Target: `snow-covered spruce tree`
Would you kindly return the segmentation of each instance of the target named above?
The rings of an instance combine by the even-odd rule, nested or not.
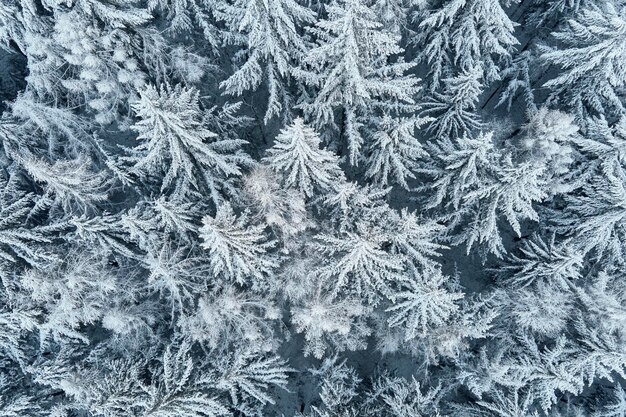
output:
[[[323,279],[332,281],[334,287],[332,291],[337,294],[341,292],[353,293],[366,296],[370,302],[375,302],[382,295],[390,295],[390,287],[399,280],[404,267],[403,258],[383,250],[383,246],[386,242],[386,236],[377,228],[373,228],[363,223],[358,223],[354,231],[333,235],[324,234],[317,236],[319,250],[332,259],[328,266],[319,271]]]
[[[399,37],[385,30],[372,9],[360,0],[340,0],[326,5],[328,17],[319,21],[311,31],[317,43],[302,60],[302,68],[295,73],[308,86],[313,87],[314,96],[300,105],[308,118],[320,129],[331,127],[339,132],[341,144],[335,143],[338,147],[347,149],[350,164],[355,165],[362,156],[362,149],[365,142],[363,130],[368,118],[382,110],[399,111],[415,104],[414,97],[418,90],[418,79],[407,73],[414,65],[395,58],[404,51],[399,45]]]
[[[480,134],[473,138],[467,133],[462,137],[452,140],[445,138],[430,144],[429,155],[437,155],[426,159],[419,171],[433,178],[434,192],[426,207],[448,207],[450,213],[442,214],[451,232],[450,242],[455,244],[466,243],[469,251],[474,243],[484,244],[487,252],[502,256],[505,252],[498,223],[504,219],[517,235],[521,236],[522,222],[528,220],[539,221],[539,216],[534,206],[568,190],[562,181],[572,181],[566,175],[573,160],[573,144],[577,138],[578,128],[566,114],[542,109],[530,115],[530,122],[524,126],[516,144],[503,144],[494,137],[493,132]],[[432,163],[440,157],[440,162]]]
[[[253,221],[269,226],[281,242],[284,250],[288,250],[291,240],[309,228],[313,226],[309,218],[309,214],[306,209],[304,197],[296,190],[283,187],[280,182],[279,178],[271,169],[261,166],[252,170],[243,180],[243,201],[251,208]]]
[[[379,129],[372,132],[372,140],[368,147],[371,154],[367,159],[367,176],[374,179],[378,184],[385,186],[394,183],[408,189],[408,180],[415,178],[415,171],[418,165],[417,161],[420,157],[425,155],[425,151],[416,137],[416,130],[422,127],[429,119],[421,117],[392,117],[385,113],[380,121],[375,122]]]
[[[343,180],[343,173],[338,166],[338,157],[326,150],[320,148],[321,140],[315,131],[304,123],[303,119],[297,117],[292,124],[285,129],[276,137],[273,147],[269,149],[265,158],[266,163],[282,178],[282,184],[286,187],[296,189],[303,193],[305,197],[313,197],[315,191],[324,193],[339,181]]]
[[[43,267],[49,262],[55,260],[56,256],[50,247],[56,232],[55,226],[38,223],[32,217],[42,208],[38,207],[40,201],[37,195],[25,191],[16,174],[8,174],[0,178],[1,183],[0,202],[0,213],[4,213],[0,235],[0,257],[3,261],[0,266],[7,267],[11,270],[10,265],[24,262],[28,265]]]
[[[514,47],[519,43],[514,34],[516,24],[512,22],[502,5],[510,2],[498,0],[453,0],[451,1],[435,1],[424,13],[423,19],[419,23],[419,28],[415,42],[424,46],[419,57],[430,65],[431,87],[437,90],[440,80],[452,74],[473,71],[478,73],[478,81],[489,83],[499,79],[499,72],[502,67],[510,62],[511,53]]]
[[[626,73],[620,62],[626,50],[623,34],[626,30],[626,9],[618,2],[593,3],[581,10],[560,29],[552,34],[555,40],[560,43],[558,47],[543,46],[541,58],[548,65],[555,65],[563,70],[543,85],[550,88],[551,100],[571,109],[580,117],[588,113],[594,114],[623,116],[624,110],[620,93],[626,81]]]
[[[192,339],[203,342],[212,349],[223,350],[231,347],[233,333],[238,335],[236,344],[243,346],[257,346],[264,351],[270,351],[274,326],[273,321],[279,319],[279,310],[269,299],[257,296],[249,295],[244,292],[238,291],[232,286],[227,285],[222,289],[215,289],[213,295],[203,297],[199,300],[197,310],[194,315],[184,319],[183,327],[190,335]]]
[[[222,199],[220,192],[229,192],[229,179],[241,175],[241,166],[250,163],[250,159],[239,149],[245,141],[219,138],[205,127],[202,118],[197,90],[178,86],[171,88],[163,86],[159,90],[149,85],[141,94],[140,99],[132,105],[140,120],[132,127],[138,134],[139,145],[129,150],[130,155],[125,159],[132,164],[130,172],[137,175],[144,181],[156,180],[162,191],[170,189],[174,193],[185,194],[185,190],[200,192],[210,196],[217,203]]]
[[[215,16],[216,3],[205,1],[198,2],[190,0],[147,0],[148,10],[154,13],[162,13],[169,22],[168,30],[173,34],[192,32],[197,25],[202,31],[204,37],[213,49],[217,52],[220,41],[220,31]]]
[[[572,242],[575,248],[585,254],[589,253],[599,259],[606,258],[607,265],[614,265],[623,263],[623,245],[620,237],[623,232],[620,219],[623,214],[624,180],[624,123],[622,119],[611,127],[605,119],[590,119],[585,135],[574,142],[585,163],[582,167],[583,173],[578,176],[582,179],[576,184],[576,191],[565,196],[568,207],[559,215],[553,217],[553,221],[560,232],[573,238]]]
[[[292,78],[292,66],[305,52],[306,44],[302,34],[302,26],[312,23],[315,19],[315,12],[293,0],[237,0],[231,3],[225,2],[217,5],[220,16],[235,35],[233,39],[243,38],[246,56],[234,73],[220,84],[225,93],[240,96],[246,91],[255,90],[264,82],[267,89],[267,106],[264,117],[264,122],[285,111],[293,104],[288,84]]]
[[[475,111],[483,86],[480,81],[481,74],[479,68],[475,67],[467,70],[463,70],[458,76],[442,79],[443,87],[441,92],[436,91],[424,102],[422,115],[430,116],[428,129],[438,137],[445,136],[456,137],[480,128],[481,124],[480,118]]]
[[[377,0],[372,4],[372,8],[385,29],[393,33],[399,34],[410,33],[409,23],[411,20],[411,14],[414,9],[424,7],[426,2],[422,0],[395,1],[391,0]]]
[[[268,251],[276,244],[265,236],[263,225],[253,225],[249,223],[247,213],[236,215],[229,203],[225,203],[219,206],[215,217],[207,216],[203,219],[203,225],[200,229],[200,236],[203,241],[202,246],[210,252],[211,258],[210,263],[213,275],[217,277],[222,276],[227,280],[242,284],[247,279],[252,279],[254,283],[259,284],[272,275],[274,269],[278,264],[278,260]]]
[[[332,293],[320,294],[321,290],[313,290],[313,295],[308,298],[302,306],[294,308],[292,315],[292,320],[296,327],[296,331],[304,334],[305,339],[304,354],[308,356],[310,354],[316,358],[321,359],[330,346],[335,352],[341,352],[346,350],[353,351],[362,349],[367,345],[365,341],[370,332],[369,327],[365,324],[365,319],[368,309],[356,299],[347,298],[341,299],[332,296]]]
[[[120,359],[95,356],[55,376],[56,381],[49,381],[63,386],[71,395],[70,401],[62,406],[69,412],[85,412],[95,416],[121,415],[129,410],[147,415],[164,416],[173,414],[186,417],[208,417],[233,415],[231,410],[239,409],[249,413],[259,410],[259,406],[271,400],[266,392],[270,386],[284,387],[290,369],[275,358],[265,358],[252,352],[239,352],[238,356],[212,357],[210,361],[193,355],[193,350],[188,340],[168,346],[159,346],[152,361],[142,358],[140,352],[133,352],[130,358]],[[144,373],[150,377],[145,382],[139,377]]]
[[[421,387],[419,382],[414,379],[407,379],[386,374],[375,379],[365,382],[357,376],[356,370],[347,365],[345,361],[338,363],[337,358],[325,360],[320,367],[308,370],[319,382],[319,403],[311,407],[310,412],[304,415],[308,417],[349,416],[358,415],[372,417],[380,415],[386,415],[403,417],[439,415],[439,403],[443,390],[439,387],[427,390]],[[362,385],[368,385],[369,389],[363,392]]]
[[[447,322],[458,309],[456,302],[463,297],[462,293],[447,291],[442,285],[447,280],[438,269],[428,269],[422,272],[413,271],[413,275],[405,279],[402,285],[402,290],[392,296],[397,302],[387,310],[392,313],[389,322],[390,327],[403,326],[405,334],[405,340],[409,340],[426,333],[434,327],[439,326]]]
[[[62,207],[67,212],[85,210],[107,199],[110,186],[107,182],[105,171],[100,173],[94,173],[90,168],[91,163],[86,159],[66,160],[58,159],[52,165],[41,159],[30,158],[26,157],[20,161],[30,176],[36,181],[43,185],[46,196],[51,198],[51,204]]]
[[[42,344],[47,343],[46,339],[50,338],[57,339],[67,338],[88,342],[87,338],[78,331],[81,325],[94,323],[103,317],[106,312],[112,307],[113,295],[116,290],[118,277],[105,270],[106,260],[93,253],[77,250],[68,254],[67,261],[59,260],[53,263],[45,270],[40,270],[32,268],[26,271],[21,278],[20,283],[29,292],[31,299],[37,302],[40,307],[45,318],[39,323],[38,327]]]
[[[426,10],[418,14],[419,24],[415,35],[410,41],[420,47],[417,60],[428,65],[429,71],[426,83],[430,97],[423,102],[424,114],[435,117],[429,127],[437,136],[448,135],[457,136],[481,127],[480,117],[475,110],[481,95],[490,84],[501,79],[501,73],[511,62],[513,53],[518,42],[514,34],[516,25],[506,13],[502,3],[511,3],[498,0],[456,0],[452,1],[436,1]]]
[[[60,2],[45,2],[54,16],[52,22],[44,18],[41,26],[32,31],[31,47],[33,60],[29,65],[32,88],[38,95],[47,99],[66,101],[70,106],[87,105],[95,114],[95,121],[105,124],[117,119],[119,110],[128,110],[128,106],[135,96],[135,91],[145,84],[147,75],[138,56],[137,46],[141,41],[138,30],[150,20],[150,13],[138,7],[137,1],[124,2],[118,1],[106,2],[82,0],[64,4]]]

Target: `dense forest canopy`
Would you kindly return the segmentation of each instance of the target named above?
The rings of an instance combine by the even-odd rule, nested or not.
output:
[[[4,417],[588,417],[626,417],[626,2],[622,0],[0,0],[0,415]]]

